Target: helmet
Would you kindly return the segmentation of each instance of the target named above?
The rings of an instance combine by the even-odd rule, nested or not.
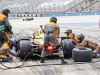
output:
[[[52,22],[56,23],[57,22],[57,18],[55,17],[51,17],[50,20],[50,22]]]
[[[7,16],[9,16],[7,15],[11,12],[10,11],[9,9],[5,9],[1,11],[3,12],[2,13]]]
[[[71,32],[72,34],[72,30],[70,29],[66,30],[64,33],[70,34]]]
[[[84,39],[84,35],[82,34],[80,34],[76,37],[81,41]]]

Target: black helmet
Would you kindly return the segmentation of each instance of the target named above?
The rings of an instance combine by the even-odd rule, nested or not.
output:
[[[2,13],[7,16],[9,16],[7,15],[11,12],[10,11],[9,9],[5,9],[1,11],[3,12]]]
[[[72,33],[72,31],[73,30],[70,29],[66,30],[65,34],[66,33]]]
[[[84,39],[84,35],[82,34],[80,34],[76,37],[81,41]]]
[[[57,18],[55,17],[51,17],[50,20],[50,22],[52,22],[56,23],[57,22]]]

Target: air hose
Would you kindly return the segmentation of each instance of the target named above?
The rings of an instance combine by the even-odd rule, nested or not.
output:
[[[29,52],[23,60],[22,64],[14,67],[11,67],[5,66],[1,61],[0,64],[6,68],[6,69],[0,67],[0,69],[5,70],[17,68],[23,67],[24,63],[26,59],[32,52],[30,52],[30,54]]]

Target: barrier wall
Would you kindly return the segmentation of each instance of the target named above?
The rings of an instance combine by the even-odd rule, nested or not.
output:
[[[54,14],[56,13],[48,14],[11,14],[8,16],[13,18],[16,17],[50,17],[54,16],[59,17],[64,16],[62,17],[67,16],[85,16],[96,15],[100,15],[100,12],[84,12],[80,13],[58,13]]]
[[[42,14],[42,17],[48,17],[55,16],[57,17],[60,16],[58,17],[63,16],[86,16],[90,15],[88,16],[93,15],[100,15],[100,12],[83,12],[81,13],[70,13],[58,14]]]

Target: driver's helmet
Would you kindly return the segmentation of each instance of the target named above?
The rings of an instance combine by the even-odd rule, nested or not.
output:
[[[6,15],[8,18],[8,14],[10,13],[10,10],[8,9],[4,9],[3,11],[2,9],[2,14]]]
[[[84,39],[84,35],[82,34],[80,34],[77,36],[78,40],[82,41]]]
[[[57,18],[55,17],[51,17],[50,19],[50,23],[51,22],[57,23]]]

